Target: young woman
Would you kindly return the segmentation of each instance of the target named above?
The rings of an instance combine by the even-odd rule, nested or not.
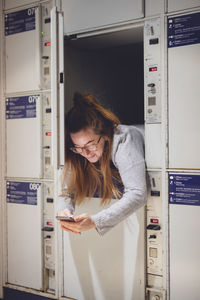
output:
[[[83,214],[74,217],[75,222],[60,221],[61,228],[66,231],[75,233],[79,233],[94,228],[102,235],[129,216],[146,203],[146,174],[144,156],[144,145],[143,136],[138,128],[133,126],[121,125],[117,117],[111,112],[100,105],[91,94],[83,95],[76,93],[74,96],[74,105],[68,113],[66,117],[66,162],[63,177],[63,190],[62,195],[58,200],[58,215],[63,216],[73,216],[75,208],[75,204],[81,204],[87,196],[91,198],[97,191],[103,205],[108,203],[113,198],[118,198],[118,201],[94,215]],[[123,190],[118,187],[123,185]]]

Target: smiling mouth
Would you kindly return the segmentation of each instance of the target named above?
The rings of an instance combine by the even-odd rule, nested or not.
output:
[[[93,155],[89,157],[85,157],[89,160],[90,159],[92,159],[97,155],[93,154]]]

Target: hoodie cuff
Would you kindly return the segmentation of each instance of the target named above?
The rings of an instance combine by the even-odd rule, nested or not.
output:
[[[102,236],[106,233],[111,229],[114,227],[112,226],[102,226],[101,223],[101,219],[98,215],[98,214],[94,215],[93,214],[92,218],[94,222],[96,225],[96,230],[100,236]]]

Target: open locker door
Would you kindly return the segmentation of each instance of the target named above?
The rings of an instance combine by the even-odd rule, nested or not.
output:
[[[64,44],[63,21],[63,15],[58,7],[53,7],[51,11],[51,84],[52,118],[52,162],[54,166],[54,169],[58,169],[64,165]]]
[[[56,198],[57,199],[59,194],[60,178],[60,174],[64,165],[64,139],[65,141],[64,132],[64,64],[64,44],[63,21],[63,14],[59,6],[54,6],[51,11],[51,106],[51,122],[52,126],[51,130],[52,136],[51,144],[52,152],[52,163],[54,171],[53,193],[54,197],[54,217],[57,212]],[[62,232],[58,229],[58,224],[55,220],[55,261],[62,262]],[[62,271],[60,271],[61,267],[57,266],[61,264],[57,263],[55,267],[56,281],[56,286],[57,290],[56,295],[58,297],[63,294],[62,289],[63,289],[62,284]]]
[[[1,238],[0,239],[0,298],[3,298],[3,243],[3,236],[4,238],[3,230],[4,228],[3,224],[3,220],[4,212],[2,203],[3,195],[3,173],[1,170],[0,175],[0,187],[1,191],[0,196],[0,212],[1,210],[0,217],[1,221],[0,222],[0,234]],[[3,68],[2,64],[3,60],[3,52],[1,48],[0,53],[0,86],[1,84],[0,92],[0,96],[2,100],[3,98],[3,91],[2,87],[3,79]],[[0,38],[2,41],[3,37],[3,4],[1,0],[0,2]],[[1,146],[0,151],[0,153],[2,170],[4,169],[3,156],[3,149]],[[1,122],[0,137],[2,143],[3,139],[3,131],[2,120]],[[3,110],[3,105],[1,100],[0,109],[2,112]]]

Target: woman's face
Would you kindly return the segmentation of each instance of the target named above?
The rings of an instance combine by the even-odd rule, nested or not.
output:
[[[74,152],[81,155],[86,158],[86,159],[92,163],[96,163],[100,158],[102,155],[104,149],[105,139],[109,139],[104,136],[96,135],[92,128],[88,128],[75,133],[70,133],[70,137],[75,147],[71,148]]]

